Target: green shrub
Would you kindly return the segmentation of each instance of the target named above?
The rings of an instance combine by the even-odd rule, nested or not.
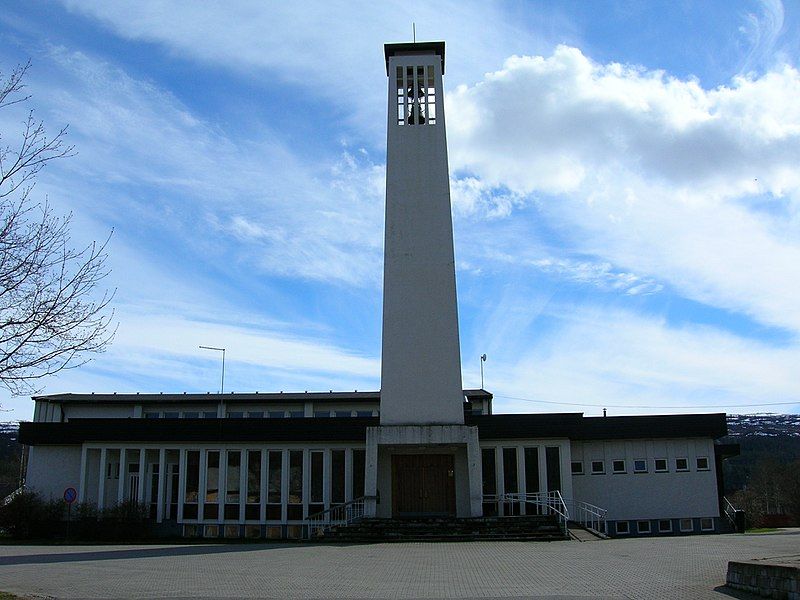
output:
[[[14,496],[8,504],[0,507],[0,529],[16,539],[44,538],[52,536],[61,529],[61,522],[65,515],[66,505],[61,500],[45,501],[35,492],[24,490]]]

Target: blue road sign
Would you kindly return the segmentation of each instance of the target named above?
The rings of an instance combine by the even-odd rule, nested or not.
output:
[[[77,499],[77,491],[74,487],[69,487],[64,490],[63,498],[66,503],[71,504]]]

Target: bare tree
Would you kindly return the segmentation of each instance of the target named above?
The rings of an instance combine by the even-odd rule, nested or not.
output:
[[[108,307],[115,293],[107,291],[99,292],[98,286],[108,274],[106,247],[109,239],[80,249],[72,248],[70,236],[71,213],[62,217],[55,214],[47,202],[35,203],[31,197],[37,173],[52,160],[73,155],[73,146],[65,144],[66,126],[53,137],[47,136],[43,125],[30,109],[17,144],[10,145],[0,136],[0,384],[15,394],[35,393],[37,380],[65,369],[77,367],[88,361],[90,354],[103,351],[110,343],[115,332],[111,326],[114,311]],[[29,64],[17,66],[5,80],[0,76],[0,109],[26,101],[23,80]]]

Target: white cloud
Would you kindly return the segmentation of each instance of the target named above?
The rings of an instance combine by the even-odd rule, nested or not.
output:
[[[575,48],[559,47],[551,57],[514,57],[476,86],[462,86],[448,97],[448,120],[452,165],[490,187],[503,186],[518,196],[536,197],[541,217],[564,233],[573,251],[614,265],[614,269],[668,284],[680,294],[712,305],[745,313],[763,322],[800,331],[800,234],[800,170],[800,103],[800,72],[788,66],[755,79],[738,78],[729,86],[706,91],[695,80],[683,81],[635,67],[594,63]],[[769,209],[752,213],[744,200],[759,192]]]
[[[560,306],[547,309],[560,323],[546,337],[518,356],[503,355],[501,344],[487,364],[487,386],[497,395],[496,410],[518,412],[568,410],[599,414],[599,406],[579,407],[571,404],[585,402],[589,405],[610,405],[611,414],[632,414],[723,411],[736,405],[781,402],[794,403],[794,410],[800,409],[800,384],[796,376],[796,366],[800,360],[800,346],[795,344],[779,348],[745,339],[713,328],[697,327],[685,328],[669,326],[666,322],[623,311]],[[547,401],[541,404],[508,399],[503,396]],[[729,412],[752,412],[755,408],[731,408]],[[772,407],[777,411],[790,411],[792,405]]]

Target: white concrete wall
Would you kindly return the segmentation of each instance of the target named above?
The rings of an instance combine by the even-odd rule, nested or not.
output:
[[[583,461],[585,474],[572,476],[574,499],[588,502],[608,509],[608,520],[664,519],[698,517],[718,517],[719,513],[714,455],[713,439],[692,439],[627,440],[572,442],[572,461]],[[654,458],[667,458],[669,472],[654,473]],[[624,458],[627,474],[613,474],[611,461]],[[605,460],[605,474],[591,474],[591,460]],[[676,472],[675,458],[688,458],[689,472]],[[635,459],[647,459],[648,473],[634,473]],[[696,457],[708,457],[709,471],[697,471]]]
[[[63,497],[64,490],[69,486],[79,490],[80,478],[81,446],[30,446],[26,477],[26,487],[38,493],[45,499],[58,499]]]
[[[460,424],[464,422],[452,223],[442,87],[441,59],[433,53],[429,55],[394,56],[389,59],[388,116],[386,186],[381,393],[381,423],[388,425],[415,424]],[[397,109],[396,66],[435,67],[436,124],[397,125]]]

